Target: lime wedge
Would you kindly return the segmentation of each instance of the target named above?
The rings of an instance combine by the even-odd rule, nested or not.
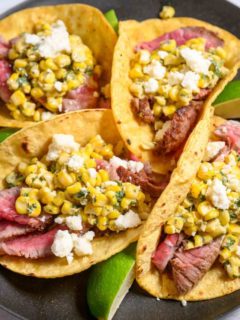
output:
[[[93,267],[88,280],[87,291],[87,300],[90,311],[92,315],[99,319],[107,320],[111,320],[117,310],[132,284],[134,280],[134,275],[135,255],[136,245],[133,244],[123,251],[115,255],[109,259]]]
[[[215,115],[228,119],[240,118],[240,82],[238,79],[237,81],[233,81],[228,84],[223,91],[214,102],[215,110]]]
[[[116,33],[118,32],[118,28],[119,24],[118,18],[114,9],[110,9],[112,10],[107,11],[104,15],[106,19],[107,19],[109,23],[115,31]]]
[[[0,129],[0,142],[4,141],[5,139],[17,131],[17,129],[11,128],[2,128],[4,129]]]

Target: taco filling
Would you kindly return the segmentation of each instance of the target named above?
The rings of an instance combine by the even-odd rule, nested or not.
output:
[[[218,140],[209,142],[207,146],[206,153],[197,173],[197,176],[192,183],[190,191],[184,201],[178,207],[175,215],[167,220],[164,225],[164,231],[156,251],[152,257],[152,262],[160,272],[171,272],[175,284],[179,294],[186,294],[196,285],[212,266],[216,260],[218,260],[230,278],[235,278],[240,277],[240,213],[239,209],[240,201],[240,147],[239,143],[240,133],[240,123],[232,121],[227,121],[215,130],[215,136]]]
[[[107,101],[100,99],[101,91],[99,87],[99,79],[101,75],[101,66],[97,64],[91,51],[82,41],[79,35],[69,34],[63,21],[58,20],[51,25],[47,23],[40,23],[36,25],[34,33],[22,33],[17,37],[8,42],[0,40],[0,97],[6,104],[6,106],[15,120],[23,120],[36,121],[47,120],[57,114],[87,108],[93,108],[104,102],[105,107]]]
[[[141,121],[151,125],[155,135],[151,145],[141,147],[154,149],[157,154],[169,154],[179,150],[187,138],[197,121],[198,116],[205,101],[220,79],[228,73],[228,69],[224,66],[226,53],[223,48],[224,42],[214,33],[202,27],[186,27],[175,30],[149,42],[138,44],[135,48],[135,55],[131,62],[131,66],[129,76],[131,80],[130,91],[132,95],[131,106],[136,117]]]
[[[15,170],[8,175],[5,180],[7,189],[0,191],[0,255],[20,256],[29,259],[36,259],[51,256],[66,258],[69,264],[73,261],[75,255],[80,256],[91,255],[93,251],[92,242],[96,237],[109,236],[140,225],[150,211],[154,201],[160,194],[166,184],[151,174],[149,167],[136,159],[132,160],[126,157],[126,152],[121,141],[114,146],[110,144],[106,144],[99,134],[93,138],[84,146],[80,146],[74,139],[73,135],[54,134],[48,148],[48,152],[41,159],[33,158],[29,163],[20,162]]]

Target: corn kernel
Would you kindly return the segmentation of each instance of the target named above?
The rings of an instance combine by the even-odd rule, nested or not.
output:
[[[199,247],[203,245],[203,238],[199,235],[195,235],[194,238],[194,243],[195,247]]]
[[[176,229],[174,225],[165,225],[164,228],[164,232],[167,234],[172,234],[176,233]]]
[[[230,224],[228,227],[228,232],[235,235],[240,235],[240,225],[234,224]]]
[[[108,219],[117,219],[119,217],[120,213],[118,210],[114,210],[114,208],[108,215]]]
[[[44,96],[44,93],[41,88],[37,87],[33,88],[31,91],[31,95],[33,98],[38,99]]]
[[[219,215],[219,219],[222,225],[224,226],[228,225],[230,221],[230,217],[229,212],[225,210],[226,211],[220,211]]]
[[[61,170],[57,175],[58,180],[63,187],[67,187],[73,184],[74,182],[74,180],[72,176],[68,173],[67,172],[66,170]]]
[[[69,56],[64,54],[61,54],[57,56],[54,60],[54,61],[57,65],[58,67],[63,68],[71,64],[71,60]]]
[[[98,220],[97,226],[99,230],[103,231],[107,229],[107,225],[108,219],[106,216],[101,216],[103,217],[99,217]]]
[[[219,211],[216,209],[214,208],[208,212],[204,217],[204,220],[208,221],[209,220],[216,218],[219,216]]]
[[[26,67],[28,63],[26,59],[16,59],[14,62],[14,67],[17,68],[24,68]]]
[[[220,253],[221,254],[219,254],[223,261],[225,261],[229,259],[231,255],[231,251],[229,249],[225,248],[221,250]]]
[[[10,98],[12,103],[17,106],[23,105],[26,101],[26,97],[24,93],[22,91],[18,90],[16,91],[12,94]]]
[[[61,213],[64,214],[68,215],[69,213],[69,215],[73,213],[72,212],[73,205],[70,201],[66,200],[64,200],[61,210]]]
[[[211,179],[214,175],[214,173],[215,173],[212,165],[210,164],[212,163],[205,162],[203,163],[202,163],[198,171],[198,174],[197,174],[200,179],[205,180]]]
[[[54,215],[59,214],[60,210],[59,207],[58,207],[54,205],[48,204],[44,206],[44,211],[47,213]]]
[[[160,18],[163,19],[167,19],[172,18],[175,14],[175,9],[171,6],[163,6],[163,7],[160,13]]]
[[[170,106],[165,106],[162,108],[163,112],[164,115],[168,117],[172,116],[175,112],[176,111],[176,107],[173,105],[168,105]]]
[[[161,115],[162,109],[162,107],[156,103],[153,105],[153,112],[156,117]]]
[[[140,64],[135,64],[133,68],[130,70],[129,75],[132,79],[139,78],[141,78],[143,75],[142,68]]]
[[[66,191],[70,194],[75,194],[81,191],[82,187],[81,183],[79,182],[77,182],[73,184],[72,185],[67,187]]]
[[[160,46],[161,50],[163,50],[169,52],[174,52],[176,49],[176,41],[172,39],[173,40],[168,40],[163,42]]]
[[[101,207],[105,206],[108,202],[108,198],[103,194],[97,194],[95,200],[94,204],[97,206],[101,206]]]
[[[63,203],[65,199],[65,195],[64,192],[60,191],[58,191],[56,196],[54,197],[52,202],[54,202],[52,203],[58,207],[60,207]]]

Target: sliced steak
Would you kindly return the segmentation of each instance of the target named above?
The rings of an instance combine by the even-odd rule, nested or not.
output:
[[[193,101],[189,106],[180,108],[175,112],[168,128],[163,134],[163,138],[156,143],[155,152],[160,155],[161,154],[168,154],[177,151],[186,140],[197,120],[199,112],[199,110],[202,106],[202,102]]]
[[[206,29],[203,27],[184,27],[165,34],[164,35],[153,40],[148,42],[144,42],[136,46],[136,51],[141,49],[145,49],[151,51],[155,50],[159,48],[161,42],[168,40],[174,39],[176,42],[178,46],[182,45],[189,40],[195,38],[201,37],[207,40],[206,41],[205,49],[214,48],[221,46],[223,46],[223,40],[219,38],[217,34],[211,31]]]
[[[217,127],[217,128],[214,133],[219,137],[226,142],[229,148],[234,150],[240,154],[240,124],[238,121],[231,120],[224,122],[225,123]]]
[[[143,191],[144,191],[148,193],[153,197],[159,197],[159,196],[165,188],[168,182],[167,180],[155,181],[153,182],[149,176],[148,176],[144,170],[142,170],[138,173],[134,173],[127,169],[121,166],[117,168],[117,173],[119,177],[119,180],[123,182],[130,182],[141,187]]]
[[[0,37],[0,58],[7,58],[9,49],[10,49],[10,45],[11,47],[10,43],[5,41]]]
[[[11,92],[8,87],[7,82],[7,81],[10,76],[12,72],[11,67],[8,61],[3,59],[1,59],[0,62],[0,97],[4,102],[8,102],[10,98],[11,94]],[[0,46],[0,53],[1,51],[1,44]]]
[[[43,230],[52,220],[52,216],[50,215],[42,215],[39,217],[33,218],[26,215],[21,215],[16,212],[15,207],[15,202],[18,196],[19,196],[20,188],[16,187],[8,189],[7,189],[0,191],[0,218],[8,221],[15,222],[19,224],[28,226],[35,229]]]
[[[16,256],[28,258],[32,259],[36,259],[46,257],[52,255],[51,246],[54,240],[55,235],[58,230],[62,229],[62,227],[58,226],[53,229],[45,233],[38,233],[33,235],[21,236],[15,239],[2,242],[0,246],[0,254],[4,255],[4,254],[12,256]]]
[[[98,102],[97,107],[103,109],[111,109],[111,100],[109,99],[103,98],[105,97],[100,97],[99,101]]]
[[[181,248],[176,252],[171,262],[173,277],[177,289],[180,294],[185,294],[195,286],[211,267],[217,258],[219,254],[221,246],[222,240],[221,236],[210,243],[210,244],[204,246],[189,250],[185,250],[185,251]]]
[[[176,233],[171,235],[166,235],[165,239],[159,244],[157,248],[152,257],[152,262],[158,270],[162,273],[165,269],[167,266],[169,262],[173,257],[175,252],[179,247],[184,239],[184,236],[181,232],[180,234]]]
[[[134,114],[135,114],[144,122],[149,124],[154,123],[154,117],[153,113],[151,109],[151,99],[150,99],[146,97],[142,99],[134,98],[131,101],[131,106],[133,110]]]
[[[212,91],[212,89],[210,88],[204,88],[200,90],[198,94],[193,97],[194,100],[199,100],[197,101],[204,100],[205,100]]]
[[[91,86],[87,84],[84,85],[74,90],[72,90],[64,97],[62,107],[62,112],[67,112],[91,108],[96,108],[97,106],[98,100],[98,96],[95,95],[96,88]]]
[[[12,238],[18,236],[24,235],[29,233],[35,230],[35,229],[25,225],[21,225],[16,223],[2,220],[1,222],[0,220],[0,241],[1,241]]]

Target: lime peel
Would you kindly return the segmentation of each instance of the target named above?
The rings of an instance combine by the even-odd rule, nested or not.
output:
[[[91,312],[96,318],[104,320],[111,320],[132,284],[134,280],[135,251],[135,244],[105,261],[93,267],[88,280],[87,293],[87,301]]]

